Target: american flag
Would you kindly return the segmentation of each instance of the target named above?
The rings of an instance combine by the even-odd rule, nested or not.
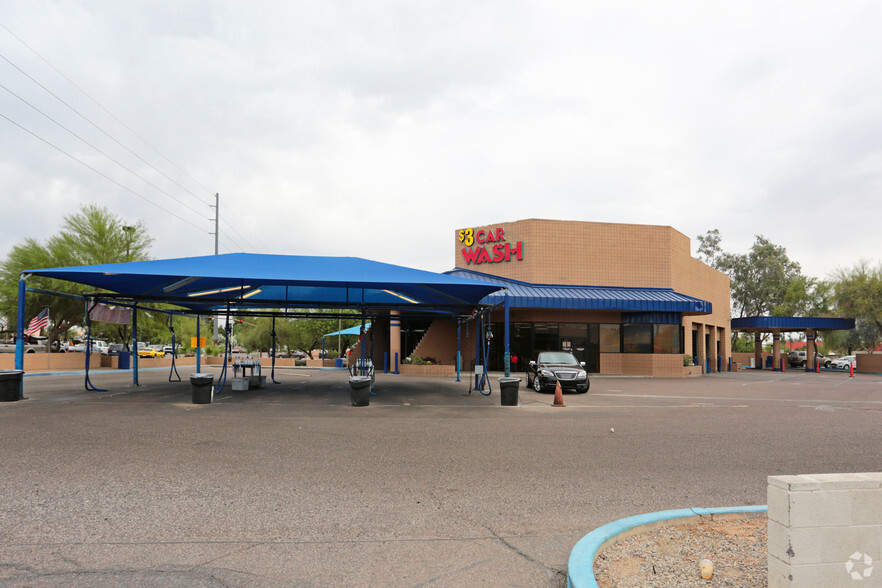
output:
[[[26,336],[37,335],[43,329],[48,327],[49,321],[49,307],[47,306],[35,317],[31,320],[25,333]]]

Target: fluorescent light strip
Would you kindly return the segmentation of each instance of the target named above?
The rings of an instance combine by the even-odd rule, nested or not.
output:
[[[235,287],[228,288],[192,293],[188,294],[188,297],[195,297],[227,292],[239,290],[245,290],[251,288],[251,286],[237,286]]]
[[[201,278],[197,277],[189,277],[175,282],[169,285],[162,288],[162,291],[168,293],[179,289],[196,281]]]
[[[385,292],[402,299],[413,304],[419,304],[419,302],[393,291],[384,289],[383,292]]]
[[[240,298],[244,299],[248,298],[262,292],[262,288],[258,288],[258,289],[252,291],[247,294],[244,295]]]

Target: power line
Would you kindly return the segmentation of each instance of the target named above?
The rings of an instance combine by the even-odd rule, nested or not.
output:
[[[0,26],[27,48],[75,88],[90,100],[114,120],[151,149],[172,166],[206,191],[210,190],[173,162],[149,142],[110,111],[50,62],[2,23],[0,21]],[[156,168],[136,154],[132,153],[137,157],[168,179],[207,205],[209,203],[204,200]],[[124,148],[129,149],[123,145]]]
[[[0,82],[0,88],[2,88],[39,113],[75,137],[130,173],[174,200],[185,207],[200,215],[203,213],[195,209],[163,189],[137,173],[79,135],[14,92]]]
[[[197,230],[208,233],[209,232],[194,225],[193,223],[156,203],[131,189],[74,156],[15,121],[11,119],[2,113],[0,113],[1,117],[29,134],[48,145],[87,168],[141,199],[186,223]]]

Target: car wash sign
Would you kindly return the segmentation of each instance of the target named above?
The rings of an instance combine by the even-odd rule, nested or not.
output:
[[[457,230],[457,237],[462,246],[461,251],[463,258],[467,265],[477,265],[488,263],[508,262],[514,259],[519,261],[523,259],[523,241],[507,242],[503,228],[479,229],[468,228]]]

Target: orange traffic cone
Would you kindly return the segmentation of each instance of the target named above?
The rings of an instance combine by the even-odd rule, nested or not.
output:
[[[559,380],[556,384],[554,402],[552,406],[557,407],[566,407],[563,401],[562,390]]]

